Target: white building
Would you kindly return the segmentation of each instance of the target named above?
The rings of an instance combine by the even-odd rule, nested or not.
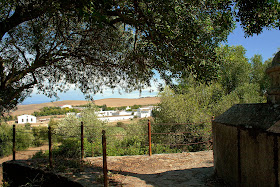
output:
[[[118,111],[114,113],[113,112],[113,116],[125,116],[132,115],[133,112],[131,111]]]
[[[101,111],[97,112],[97,116],[99,117],[112,116],[114,115],[112,114],[117,112],[113,110],[109,110],[111,111]]]
[[[155,107],[151,106],[147,106],[149,107],[142,108],[138,108],[136,112],[135,111],[134,115],[140,118],[142,118],[151,117],[152,115],[152,109]]]
[[[70,112],[65,114],[68,116],[75,116],[77,114],[74,112]]]
[[[23,115],[17,117],[18,121],[19,124],[30,123],[36,123],[36,117],[31,115],[25,115],[27,114]]]
[[[60,107],[61,109],[65,108],[69,108],[69,109],[73,107],[70,105],[64,105]]]
[[[117,116],[103,117],[98,118],[99,120],[104,121],[111,122],[115,121],[126,120],[134,118],[134,116],[130,115],[132,116]]]

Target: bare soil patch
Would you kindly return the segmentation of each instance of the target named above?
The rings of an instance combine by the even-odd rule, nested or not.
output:
[[[176,186],[180,187],[185,186],[223,186],[217,184],[213,177],[213,151],[202,151],[200,152],[189,152],[169,154],[157,154],[150,156],[145,155],[127,156],[107,156],[109,175],[109,186],[143,187],[158,186]],[[58,174],[69,178],[80,183],[86,187],[99,186],[103,186],[102,170],[103,162],[102,157],[89,157],[84,159],[86,163],[84,167],[74,170],[70,170],[60,171]],[[42,162],[27,160],[26,163],[31,166],[38,165],[42,165]]]
[[[209,186],[214,186],[211,177],[213,174],[213,151],[202,151],[200,152],[189,152],[170,154],[157,154],[150,156],[145,155],[129,156],[110,156],[107,158],[108,162],[109,177],[110,181],[109,186],[145,187],[156,186]],[[85,186],[102,186],[100,178],[102,171],[102,157],[92,157],[84,159],[92,164],[93,166],[85,168],[83,172],[77,173],[69,173],[64,175],[69,177],[73,180],[78,181]]]

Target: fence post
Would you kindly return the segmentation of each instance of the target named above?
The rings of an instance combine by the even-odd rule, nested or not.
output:
[[[153,155],[152,154],[151,141],[151,124],[149,119],[148,122],[148,134],[149,148],[149,156]]]
[[[15,143],[16,145],[16,129],[14,124],[13,126],[13,141],[12,139],[13,143],[13,149],[12,147],[13,155],[13,160],[15,160],[16,147]]]
[[[104,183],[104,187],[108,187],[108,182],[107,167],[107,161],[106,146],[106,139],[105,130],[102,130],[102,139],[103,155],[103,169]]]
[[[48,133],[49,145],[49,165],[51,169],[53,167],[52,152],[52,145],[51,132],[51,128],[49,125],[48,129]]]
[[[81,123],[81,160],[83,160],[84,156],[84,126],[82,121]]]

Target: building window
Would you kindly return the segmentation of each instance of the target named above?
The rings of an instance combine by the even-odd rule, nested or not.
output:
[[[22,119],[22,122],[24,122],[24,119]]]

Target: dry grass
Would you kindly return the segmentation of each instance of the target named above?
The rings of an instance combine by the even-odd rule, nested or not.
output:
[[[145,105],[156,104],[160,102],[159,98],[157,97],[149,97],[145,98],[133,99],[115,98],[103,99],[99,100],[95,100],[95,104],[98,105],[102,105],[106,104],[109,107],[131,106],[136,105]],[[17,109],[17,110],[11,112],[10,114],[14,116],[16,116],[24,114],[31,114],[35,111],[37,111],[42,108],[45,107],[58,106],[67,105],[65,104],[74,106],[87,104],[89,101],[70,100],[66,100],[64,101],[59,101],[47,103],[37,104],[23,105],[19,105]]]

